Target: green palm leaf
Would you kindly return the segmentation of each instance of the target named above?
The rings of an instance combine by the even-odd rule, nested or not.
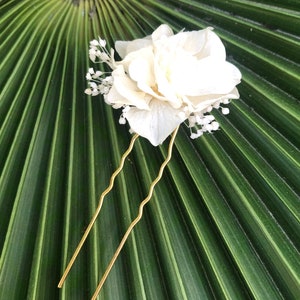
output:
[[[188,129],[182,126],[176,139],[173,157],[144,212],[143,218],[132,233],[105,284],[98,299],[298,299],[300,295],[299,217],[300,207],[299,187],[300,169],[299,133],[300,117],[299,98],[300,60],[300,6],[298,0],[280,1],[215,0],[207,1],[61,1],[12,0],[0,2],[0,214],[0,299],[89,299],[126,229],[137,213],[138,208],[167,153],[167,144],[154,148],[142,137],[136,143],[111,193],[106,198],[99,218],[61,290],[57,288],[58,282],[97,205],[98,197],[107,186],[112,173],[116,168],[131,138],[127,128],[118,124],[119,112],[106,105],[101,97],[91,99],[83,93],[86,83],[84,77],[88,67],[88,42],[99,35],[113,44],[116,39],[128,40],[150,34],[160,23],[168,23],[176,30],[192,30],[212,26],[225,43],[229,60],[239,67],[244,78],[239,87],[241,98],[230,105],[231,113],[227,116],[214,113],[222,129],[212,135],[207,134],[196,140],[190,140]]]

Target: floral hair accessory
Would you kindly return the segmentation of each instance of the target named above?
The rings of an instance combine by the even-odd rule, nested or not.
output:
[[[120,125],[129,123],[130,131],[135,133],[128,149],[123,155],[120,166],[112,176],[110,184],[100,197],[99,205],[95,214],[68,266],[59,285],[61,286],[84,242],[100,211],[104,197],[113,187],[114,178],[121,171],[126,157],[130,152],[137,137],[141,136],[149,140],[152,145],[156,146],[162,143],[173,132],[167,157],[160,169],[158,177],[151,184],[148,197],[141,204],[138,217],[131,224],[104,275],[92,299],[96,298],[108,274],[132,229],[142,216],[143,206],[150,200],[155,184],[160,180],[164,168],[170,159],[176,133],[180,124],[184,122],[190,127],[191,138],[197,138],[205,132],[211,132],[219,129],[219,124],[210,113],[213,108],[220,109],[223,114],[229,114],[229,109],[223,105],[227,105],[231,99],[239,99],[239,93],[235,86],[241,82],[241,74],[238,68],[226,61],[225,47],[220,39],[213,31],[211,27],[197,31],[184,31],[174,34],[171,28],[163,23],[152,34],[144,38],[131,41],[119,41],[115,42],[115,48],[121,58],[120,62],[115,60],[114,49],[106,50],[106,41],[100,38],[90,42],[89,57],[95,63],[106,64],[112,71],[108,73],[90,68],[86,76],[89,87],[85,90],[86,94],[94,96],[102,94],[106,103],[117,109],[122,109],[119,121]]]
[[[174,130],[181,123],[187,121],[190,128],[192,138],[199,137],[204,132],[210,132],[218,129],[218,124],[210,113],[213,108],[219,108],[221,104],[228,104],[230,99],[236,99],[240,97],[235,86],[241,81],[241,73],[234,65],[226,61],[226,55],[224,45],[210,26],[203,30],[187,32],[182,31],[174,35],[170,27],[166,25],[160,25],[151,35],[144,38],[131,41],[116,41],[115,47],[122,60],[114,61],[114,50],[107,51],[105,47],[106,43],[102,39],[90,41],[89,57],[94,62],[106,63],[112,70],[110,76],[90,68],[86,76],[89,81],[89,87],[85,92],[90,95],[104,94],[105,102],[116,108],[122,108],[122,113],[120,119],[121,124],[128,122],[132,131],[146,138],[155,146],[161,144]],[[222,111],[225,115],[229,110],[223,107]]]

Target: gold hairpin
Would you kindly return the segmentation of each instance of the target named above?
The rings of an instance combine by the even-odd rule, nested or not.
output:
[[[179,127],[179,125],[173,133],[169,145],[168,150],[168,154],[165,160],[162,164],[159,170],[158,176],[154,179],[150,186],[148,196],[140,203],[138,214],[136,218],[132,221],[122,239],[119,245],[106,269],[91,299],[96,300],[96,299],[102,288],[102,287],[106,280],[121,251],[131,232],[136,225],[141,219],[143,215],[143,211],[144,207],[150,200],[153,194],[154,189],[155,185],[159,182],[163,174],[164,169],[168,163],[171,159],[172,155],[172,151],[174,143]],[[132,149],[135,141],[138,137],[136,133],[132,138],[128,149],[123,155],[121,159],[120,165],[116,171],[112,175],[110,179],[110,183],[106,190],[102,193],[100,197],[98,206],[85,232],[76,249],[59,282],[58,287],[61,288],[82,247],[96,220],[99,214],[105,197],[113,188],[114,180],[123,168],[126,157],[128,156]]]

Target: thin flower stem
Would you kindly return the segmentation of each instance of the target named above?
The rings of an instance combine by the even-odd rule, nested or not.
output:
[[[121,171],[124,165],[126,157],[127,157],[132,150],[135,141],[138,137],[140,135],[136,134],[132,137],[129,147],[123,155],[121,159],[120,164],[119,166],[111,176],[109,185],[104,192],[100,195],[98,206],[93,216],[76,249],[59,282],[58,287],[59,288],[61,288],[68,274],[78,255],[84,243],[94,224],[99,214],[103,204],[104,198],[111,190],[113,187],[115,178]]]
[[[132,222],[129,226],[120,243],[112,258],[95,291],[93,296],[92,296],[91,300],[96,300],[98,295],[112,268],[122,249],[131,232],[137,223],[141,220],[143,213],[143,209],[145,205],[149,202],[153,194],[154,189],[155,185],[159,182],[162,176],[164,169],[171,159],[172,154],[172,150],[174,143],[179,127],[179,126],[174,130],[168,149],[168,154],[165,160],[162,164],[159,171],[158,175],[155,180],[154,180],[150,186],[148,195],[141,203],[139,207],[139,211],[137,216]]]

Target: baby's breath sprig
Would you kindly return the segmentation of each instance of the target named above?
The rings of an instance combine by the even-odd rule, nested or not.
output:
[[[113,84],[113,79],[110,72],[104,72],[97,70],[95,72],[94,68],[89,68],[86,74],[86,78],[88,81],[89,88],[85,89],[85,93],[92,96],[96,96],[100,94],[106,95],[110,90]],[[115,49],[111,49],[109,53],[106,47],[106,41],[100,38],[97,40],[95,39],[90,42],[89,57],[94,63],[104,63],[108,65],[111,69],[115,69],[114,50]]]

